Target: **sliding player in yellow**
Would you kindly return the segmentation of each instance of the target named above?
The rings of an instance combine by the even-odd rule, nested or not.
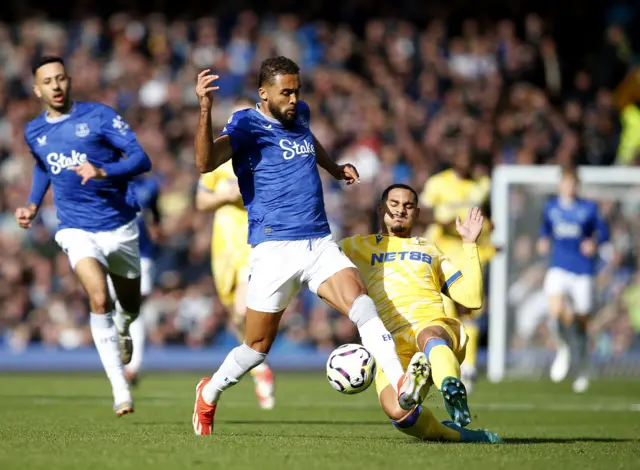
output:
[[[243,204],[231,160],[214,171],[201,176],[196,195],[196,207],[198,211],[215,212],[211,248],[212,271],[219,298],[230,314],[240,343],[244,342],[244,334],[246,305],[245,298],[249,274],[249,259],[250,247],[247,243],[248,233],[248,216]],[[260,407],[264,409],[272,409],[275,405],[273,372],[265,362],[250,371],[255,383],[255,391]],[[253,103],[247,100],[239,100],[233,112],[252,107]]]
[[[432,383],[442,392],[445,406],[453,421],[438,422],[426,407],[418,406],[408,412],[399,407],[395,393],[384,373],[379,369],[376,376],[376,387],[382,408],[401,432],[425,440],[435,440],[500,443],[498,436],[485,430],[468,430],[463,428],[471,422],[465,387],[460,379],[460,363],[464,360],[467,337],[463,326],[459,320],[445,316],[441,293],[472,309],[480,308],[483,300],[483,283],[476,241],[481,233],[484,219],[480,210],[475,207],[469,210],[465,220],[456,219],[457,230],[462,239],[464,258],[460,272],[436,246],[419,237],[411,237],[412,228],[419,214],[417,193],[410,186],[395,184],[384,190],[378,210],[382,224],[380,235],[358,235],[342,240],[340,246],[356,265],[387,329],[391,332],[402,364],[406,368],[413,356],[424,351],[429,363]]]
[[[420,197],[420,203],[432,211],[432,223],[429,227],[425,236],[433,243],[456,265],[463,263],[464,255],[456,229],[456,217],[464,218],[471,207],[483,207],[488,201],[491,182],[489,176],[477,176],[473,174],[472,159],[468,146],[461,145],[454,158],[452,167],[429,178]],[[461,318],[468,336],[466,359],[462,367],[462,379],[471,394],[477,373],[476,369],[479,335],[479,329],[476,318],[482,313],[482,309],[469,309],[455,303],[445,296],[443,300],[447,316]],[[480,261],[483,269],[494,255],[496,251],[490,239],[490,221],[485,219],[484,230],[477,242]]]

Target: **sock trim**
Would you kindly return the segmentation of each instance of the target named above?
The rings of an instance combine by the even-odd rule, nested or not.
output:
[[[397,428],[404,429],[414,426],[418,419],[422,411],[422,407],[423,406],[419,405],[406,415],[402,418],[398,420],[392,420],[393,426]]]
[[[444,339],[440,338],[430,338],[425,345],[424,349],[424,353],[428,360],[431,352],[436,346],[444,346],[449,347],[448,343]]]

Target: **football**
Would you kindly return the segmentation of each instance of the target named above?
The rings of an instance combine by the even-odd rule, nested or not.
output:
[[[370,352],[361,345],[357,344],[346,344],[337,348],[331,353],[327,362],[327,378],[332,387],[339,392],[347,394],[355,394],[363,392],[370,386],[374,379],[376,371],[376,363]]]

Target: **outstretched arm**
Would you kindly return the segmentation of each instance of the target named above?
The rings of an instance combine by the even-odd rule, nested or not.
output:
[[[482,307],[484,295],[484,290],[481,264],[479,258],[478,248],[476,242],[481,232],[484,220],[480,208],[471,208],[468,212],[466,220],[462,223],[459,216],[456,220],[456,228],[462,239],[464,256],[462,271],[456,271],[445,257],[440,264],[440,274],[442,281],[442,292],[456,302],[470,309],[478,309]]]
[[[322,145],[312,133],[316,155],[316,161],[319,166],[324,169],[337,180],[346,180],[347,184],[349,185],[359,181],[359,175],[356,168],[352,164],[339,165],[331,159]]]

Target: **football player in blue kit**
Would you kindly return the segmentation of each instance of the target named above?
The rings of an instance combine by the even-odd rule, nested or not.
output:
[[[49,187],[53,186],[53,198],[59,224],[55,240],[68,257],[73,269],[89,298],[91,332],[103,366],[112,386],[115,414],[119,416],[133,412],[133,401],[123,366],[131,360],[132,344],[128,326],[138,315],[140,307],[140,258],[136,217],[139,208],[127,198],[128,184],[133,177],[150,170],[151,162],[126,122],[109,106],[91,102],[76,102],[71,99],[71,78],[67,75],[62,58],[44,56],[33,68],[34,92],[44,105],[45,111],[25,126],[25,138],[35,160],[31,191],[26,207],[18,208],[14,214],[21,228],[29,229]],[[116,294],[126,317],[122,330],[118,331],[113,320],[114,305],[110,298],[107,283],[108,274],[112,279]]]
[[[550,254],[548,271],[545,279],[544,288],[548,298],[550,315],[556,324],[554,329],[557,333],[557,347],[556,356],[550,371],[551,378],[555,383],[565,379],[570,369],[573,355],[577,356],[579,364],[573,387],[575,392],[580,393],[586,391],[589,385],[587,325],[594,303],[594,279],[596,271],[598,246],[608,240],[608,226],[599,213],[597,203],[577,197],[579,181],[575,168],[563,168],[557,195],[549,199],[544,207],[538,245],[538,252],[543,255]]]
[[[260,101],[256,107],[234,112],[219,137],[213,138],[211,116],[212,96],[218,88],[214,83],[218,77],[206,70],[198,75],[196,90],[201,110],[195,145],[196,166],[201,173],[211,172],[231,158],[244,204],[248,212],[250,255],[250,275],[246,293],[245,342],[231,351],[213,377],[198,382],[192,422],[196,435],[212,434],[216,406],[223,391],[234,385],[249,371],[264,361],[277,334],[280,319],[286,307],[304,285],[334,308],[349,317],[358,328],[364,347],[371,352],[395,389],[401,407],[409,411],[421,401],[420,392],[428,380],[428,362],[423,353],[415,354],[405,374],[397,354],[393,338],[380,319],[357,269],[340,249],[332,237],[326,215],[318,166],[326,170],[335,178],[351,184],[358,181],[358,173],[352,165],[337,165],[310,131],[310,107],[300,99],[300,76],[298,66],[287,57],[268,58],[261,64],[258,80]]]

